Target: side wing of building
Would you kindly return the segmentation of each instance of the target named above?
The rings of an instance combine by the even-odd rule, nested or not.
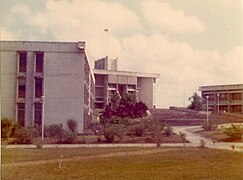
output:
[[[77,43],[53,42],[13,41],[1,41],[1,97],[2,116],[17,120],[23,126],[41,125],[42,121],[47,125],[60,123],[65,125],[67,120],[72,119],[78,121],[78,128],[79,132],[83,132],[84,127],[91,117],[93,96],[94,82],[92,71],[85,53],[84,42]]]

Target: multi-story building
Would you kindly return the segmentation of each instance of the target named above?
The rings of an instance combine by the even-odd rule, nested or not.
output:
[[[206,99],[208,98],[208,102],[209,110],[215,112],[226,112],[243,113],[243,84],[233,84],[231,85],[224,85],[206,86],[202,86],[198,89],[200,90],[203,98]]]
[[[108,61],[108,57],[106,57],[95,61],[94,73],[95,79],[95,109],[102,109],[111,102],[111,98],[117,91],[121,94],[126,93],[134,94],[138,101],[142,101],[150,108],[156,108],[156,78],[159,78],[159,74],[151,73],[130,72],[128,71],[117,71],[117,59]]]
[[[85,42],[45,42],[23,41],[1,41],[0,48],[1,78],[1,116],[17,120],[21,126],[31,126],[35,124],[41,125],[43,121],[45,125],[57,123],[61,123],[65,125],[66,121],[70,119],[77,121],[78,125],[78,131],[82,133],[89,122],[93,111],[94,89],[94,78],[93,73],[85,52]]]

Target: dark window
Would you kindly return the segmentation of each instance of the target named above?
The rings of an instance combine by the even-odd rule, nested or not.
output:
[[[44,58],[43,60],[44,56],[44,53],[36,53],[36,72],[43,72],[43,66]]]
[[[25,114],[25,104],[24,103],[20,103],[16,106],[18,106],[18,112],[17,113],[18,121],[20,125],[20,126],[24,126]]]
[[[241,93],[232,93],[231,96],[231,100],[241,100]]]
[[[22,78],[19,78],[18,81],[18,97],[25,97],[26,87],[26,79]]]
[[[42,79],[38,78],[36,78],[35,81],[35,97],[41,97],[42,95],[43,82]]]
[[[26,72],[27,57],[27,53],[25,52],[20,52],[19,55],[19,72]]]
[[[42,104],[40,103],[36,103],[34,106],[35,110],[34,115],[35,120],[34,118],[34,123],[37,125],[41,125],[42,119]]]

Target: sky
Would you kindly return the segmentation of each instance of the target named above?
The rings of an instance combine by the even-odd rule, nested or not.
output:
[[[118,58],[118,69],[128,71],[155,73],[159,73],[160,77],[157,81],[157,97],[156,101],[157,107],[163,108],[171,106],[185,106],[189,103],[188,99],[194,92],[198,92],[199,86],[208,85],[233,84],[243,84],[243,0],[137,0],[34,0],[0,0],[0,25],[1,29],[0,36],[1,40],[22,40],[45,41],[85,41],[88,59],[92,62],[102,57],[109,56],[110,59]],[[103,30],[108,28],[108,32]]]

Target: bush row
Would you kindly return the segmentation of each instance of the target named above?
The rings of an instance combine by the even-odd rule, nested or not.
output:
[[[7,139],[10,137],[14,137],[16,138],[15,143],[20,144],[30,144],[35,143],[34,141],[36,138],[41,136],[42,132],[41,126],[37,126],[29,127],[25,128],[20,126],[17,121],[14,121],[7,118],[2,118],[1,123],[2,128],[1,133],[3,139]],[[66,128],[61,124],[54,124],[47,126],[44,127],[44,136],[47,137],[53,137],[57,138],[59,143],[72,143],[76,139],[77,133],[77,123],[75,120],[69,119],[66,124],[68,128]],[[40,144],[39,140],[37,143]]]

